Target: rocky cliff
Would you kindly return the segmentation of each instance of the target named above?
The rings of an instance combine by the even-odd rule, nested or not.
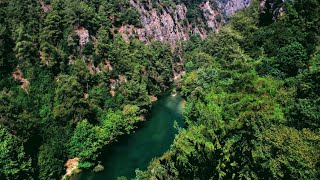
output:
[[[137,38],[146,43],[150,42],[152,40],[158,40],[162,42],[168,42],[173,45],[180,40],[185,40],[189,39],[189,36],[195,34],[205,39],[209,31],[213,31],[217,32],[230,16],[239,10],[240,10],[249,6],[252,0],[219,0],[203,1],[196,5],[195,9],[198,14],[195,21],[191,21],[189,13],[190,9],[184,3],[178,3],[173,6],[167,6],[159,1],[155,1],[149,0],[145,1],[139,0],[130,0],[130,5],[136,8],[140,15],[141,27],[137,27],[130,25],[121,26],[118,30],[121,33],[125,40],[129,41],[130,36],[131,37]]]

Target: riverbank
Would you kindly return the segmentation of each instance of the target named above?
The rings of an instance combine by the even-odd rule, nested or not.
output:
[[[134,133],[120,137],[117,142],[114,143],[105,148],[100,159],[104,167],[103,171],[97,173],[85,171],[76,176],[76,180],[99,180],[106,179],[110,180],[117,179],[117,177],[122,176],[126,177],[129,179],[135,177],[135,169],[146,169],[149,163],[152,159],[160,156],[169,149],[172,142],[177,131],[174,127],[174,121],[178,122],[179,126],[185,126],[181,112],[183,101],[182,97],[178,94],[176,96],[172,96],[169,92],[164,95],[159,96],[157,101],[153,103],[153,105],[149,115],[146,121],[141,123]]]

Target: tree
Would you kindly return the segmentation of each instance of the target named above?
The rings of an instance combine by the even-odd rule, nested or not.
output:
[[[70,67],[70,74],[71,74],[76,77],[77,77],[77,81],[83,86],[80,87],[88,87],[88,84],[92,84],[91,83],[92,78],[86,63],[81,59],[77,59],[74,64]]]
[[[139,79],[132,79],[120,86],[119,91],[126,97],[125,104],[130,104],[132,103],[137,105],[140,107],[148,109],[151,104],[148,94],[147,87],[146,83],[142,81]]]
[[[8,75],[8,73],[12,72],[14,67],[15,67],[16,63],[13,57],[12,59],[12,56],[14,56],[12,52],[13,46],[14,46],[11,38],[10,37],[11,32],[7,26],[8,25],[1,20],[0,21],[0,68],[1,74],[0,76],[2,80],[5,79],[6,75]],[[0,16],[4,17],[5,16],[5,12],[6,11],[2,12],[2,8],[0,8]]]
[[[132,55],[130,58],[130,54],[128,45],[123,39],[121,36],[122,35],[116,35],[113,40],[111,48],[111,50],[108,55],[108,59],[110,60],[114,70],[113,71],[114,74],[121,74],[125,72],[131,72],[132,70],[133,63],[132,60]]]
[[[19,35],[14,49],[16,56],[17,59],[20,65],[23,65],[27,67],[30,66],[36,62],[37,52],[36,48],[33,42],[32,41],[32,37],[28,34],[25,32],[24,27],[22,27],[17,31],[19,31]]]
[[[61,148],[62,148],[60,143],[54,142],[48,142],[50,143],[45,143],[39,148],[39,152],[37,161],[37,165],[39,169],[39,179],[43,180],[49,178],[53,179],[60,178],[61,176],[65,171],[64,167],[63,166],[65,162],[64,161],[62,157],[61,159],[61,152],[62,154]]]
[[[319,97],[320,91],[320,86],[318,82],[320,81],[320,55],[317,50],[314,55],[310,62],[311,66],[297,77],[297,96],[295,102],[291,105],[289,109],[290,117],[290,125],[299,129],[308,128],[315,130],[320,127],[320,96]]]
[[[109,57],[108,56],[109,51],[111,51],[111,46],[109,40],[110,42],[110,33],[108,29],[104,28],[100,28],[97,33],[97,51],[98,56],[100,56],[102,60],[103,60]]]
[[[99,154],[99,150],[103,147],[103,145],[107,144],[107,138],[108,136],[104,134],[104,130],[102,128],[91,125],[87,120],[82,120],[84,121],[79,122],[72,136],[68,145],[69,158],[73,158],[77,157],[80,158],[82,163],[89,163],[93,166],[95,164],[91,163],[97,158]]]
[[[319,152],[320,138],[319,134],[316,134],[307,129],[300,131],[296,130],[296,129],[284,126],[276,127],[275,126],[261,133],[258,137],[259,141],[254,144],[255,148],[252,153],[255,161],[262,169],[261,175],[271,177],[277,179],[317,179],[319,176],[319,167],[317,167],[320,159]]]
[[[94,24],[93,25],[94,21],[93,21],[95,14],[94,9],[91,7],[86,3],[82,1],[77,0],[75,1],[71,1],[67,3],[66,2],[66,7],[65,12],[67,19],[68,17],[67,21],[70,26],[85,27],[91,30],[93,28]]]
[[[19,35],[20,31],[14,31],[18,29],[22,26],[24,27],[24,33],[29,35],[36,39],[39,28],[40,20],[39,22],[40,17],[40,13],[41,11],[38,2],[31,0],[17,0],[15,1],[8,1],[7,13],[8,13],[7,17],[10,19],[9,23],[11,28],[13,32],[13,39],[16,40]]]
[[[40,38],[41,40],[49,43],[52,45],[57,45],[61,40],[63,37],[63,29],[62,18],[58,11],[52,11],[46,16],[44,22],[43,21],[44,26],[41,30]]]
[[[148,64],[147,68],[147,72],[152,81],[154,81],[161,86],[167,85],[170,80],[170,78],[172,78],[173,59],[173,55],[170,48],[168,44],[161,44],[161,43],[157,41],[153,41],[150,45],[151,50],[149,49],[147,50],[151,51],[152,55],[151,59],[146,60],[151,62]]]
[[[66,62],[66,56],[64,52],[56,47],[52,45],[47,42],[43,42],[40,46],[40,57],[42,64],[47,66],[48,68],[52,69],[53,73],[57,74],[64,71],[67,63]]]
[[[29,107],[31,103],[29,98],[24,91],[19,89],[16,91],[4,91],[0,92],[0,114],[1,112],[0,120],[1,126],[6,128],[12,133],[20,137],[25,142],[35,133],[37,128],[39,124],[38,120],[30,110]]]
[[[290,77],[296,75],[305,68],[306,68],[308,64],[307,59],[308,59],[306,50],[305,49],[300,43],[296,42],[295,42],[279,49],[277,56],[276,62],[276,67],[285,73]]]
[[[1,125],[0,126],[0,178],[7,179],[32,179],[32,175],[33,171],[31,163],[31,158],[28,157],[25,152],[23,142],[17,137],[11,134]]]
[[[85,117],[86,111],[86,103],[84,103],[83,99],[84,95],[83,92],[83,88],[77,80],[76,76],[64,75],[60,74],[56,79],[56,81],[57,87],[55,91],[54,102],[53,113],[53,117],[65,123],[70,122],[76,122],[80,120],[81,120],[81,118]]]

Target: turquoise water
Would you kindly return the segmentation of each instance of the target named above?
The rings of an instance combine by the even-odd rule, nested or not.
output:
[[[151,115],[135,132],[130,134],[131,135],[121,137],[119,141],[106,148],[106,149],[102,154],[102,164],[105,169],[101,172],[96,173],[92,172],[83,172],[75,179],[79,180],[113,180],[121,176],[127,177],[128,179],[135,178],[135,169],[145,170],[152,159],[160,156],[170,148],[177,130],[173,126],[175,121],[177,121],[179,126],[184,126],[183,116],[181,115],[183,99],[178,94],[177,96],[165,95],[166,96],[159,97],[157,102],[153,103]]]

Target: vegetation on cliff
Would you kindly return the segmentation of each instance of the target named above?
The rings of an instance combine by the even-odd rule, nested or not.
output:
[[[277,6],[284,12],[276,18],[274,11],[264,12],[269,14],[262,14],[260,5],[256,2],[248,9],[235,15],[227,25],[217,34],[211,34],[205,41],[193,40],[185,43],[184,50],[184,61],[187,74],[184,78],[181,91],[187,100],[184,116],[188,125],[187,129],[181,129],[169,151],[161,157],[151,162],[147,171],[137,171],[137,179],[295,179],[319,179],[320,143],[319,75],[320,71],[319,62],[319,29],[320,5],[318,1],[310,0],[306,1],[287,1]]]
[[[127,24],[141,26],[137,10],[131,6],[127,0],[88,1],[84,0],[1,0],[0,6],[0,179],[60,179],[65,173],[64,165],[68,159],[77,158],[78,168],[93,169],[104,146],[115,141],[117,137],[130,132],[148,111],[151,105],[150,96],[156,96],[171,85],[175,68],[182,58],[186,74],[182,81],[181,92],[187,101],[184,113],[187,125],[185,129],[180,128],[171,149],[161,157],[151,162],[147,171],[137,171],[137,179],[240,179],[244,178],[299,179],[320,179],[320,91],[320,45],[319,41],[320,5],[317,0],[293,1],[266,1],[263,13],[260,2],[254,1],[250,8],[233,16],[228,24],[218,33],[212,33],[204,40],[197,36],[193,36],[174,51],[168,44],[154,41],[147,45],[135,39],[126,42],[117,31],[117,27]],[[162,1],[166,7],[178,3],[185,3],[190,10],[189,18],[195,18],[199,15],[196,8],[202,1]]]
[[[0,84],[1,88],[0,95],[0,161],[0,179],[60,179],[65,173],[64,165],[68,159],[80,158],[78,168],[92,168],[97,164],[96,159],[104,146],[115,141],[117,137],[130,132],[148,111],[151,105],[150,96],[156,96],[171,84],[174,57],[169,45],[155,42],[146,45],[136,40],[126,43],[116,31],[116,27],[122,24],[136,24],[140,21],[133,7],[129,6],[128,1],[103,1],[57,0],[47,1],[19,0],[17,1],[1,1],[0,12],[0,63],[1,77]],[[28,82],[24,88],[19,87],[23,82]]]

